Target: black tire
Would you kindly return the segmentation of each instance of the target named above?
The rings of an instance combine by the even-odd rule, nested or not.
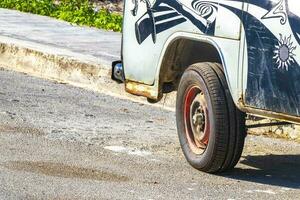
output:
[[[192,65],[184,72],[179,85],[177,94],[176,113],[177,127],[180,143],[184,154],[188,162],[195,168],[204,172],[213,173],[222,172],[233,168],[239,160],[243,150],[246,133],[245,124],[245,114],[237,109],[232,99],[221,65],[216,63],[198,63]]]

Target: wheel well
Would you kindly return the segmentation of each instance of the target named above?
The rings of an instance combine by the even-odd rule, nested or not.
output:
[[[176,90],[179,83],[181,77],[186,68],[195,63],[204,62],[211,62],[222,63],[219,53],[216,48],[212,45],[206,42],[193,40],[184,38],[180,38],[172,42],[168,47],[165,53],[160,70],[160,78],[159,76],[161,92],[165,93]]]

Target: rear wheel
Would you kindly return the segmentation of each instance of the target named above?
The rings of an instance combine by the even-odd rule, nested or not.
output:
[[[233,102],[225,77],[220,65],[216,63],[199,63],[191,66],[186,70],[181,79],[178,89],[176,111],[177,126],[180,143],[184,154],[189,163],[194,167],[202,171],[213,173],[224,171],[234,167],[240,158],[243,149],[245,136],[245,115],[237,109]]]

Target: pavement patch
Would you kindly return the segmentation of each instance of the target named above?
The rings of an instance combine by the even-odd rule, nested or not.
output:
[[[5,133],[20,133],[24,134],[37,135],[41,136],[46,134],[40,129],[32,127],[27,127],[23,125],[15,125],[3,124],[1,125],[0,126],[0,132]]]
[[[68,165],[62,163],[42,162],[20,161],[10,161],[12,162],[7,162],[1,165],[8,169],[16,171],[23,171],[37,174],[41,174],[49,176],[59,177],[66,178],[71,178],[86,179],[100,181],[104,181],[123,182],[131,180],[127,177],[110,172],[94,169],[79,167]]]

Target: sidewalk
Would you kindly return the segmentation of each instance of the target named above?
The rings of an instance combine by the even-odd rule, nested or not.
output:
[[[111,80],[111,62],[120,59],[121,41],[121,34],[109,31],[86,27],[81,27],[48,17],[30,14],[12,10],[0,9],[0,65],[5,68],[29,74],[35,76],[73,85],[108,94],[112,94],[121,98],[130,98],[136,101],[143,101],[142,98],[133,97],[124,91],[124,86],[116,84]]]
[[[49,51],[58,55],[68,56],[72,57],[77,56],[81,57],[89,61],[102,65],[106,67],[110,66],[112,61],[119,59],[120,55],[121,34],[119,33],[104,31],[93,28],[73,26],[66,22],[57,20],[47,17],[29,14],[11,10],[4,9],[0,9],[0,29],[1,43],[3,39],[7,42],[32,48],[44,46]],[[5,40],[4,37],[8,37]]]

